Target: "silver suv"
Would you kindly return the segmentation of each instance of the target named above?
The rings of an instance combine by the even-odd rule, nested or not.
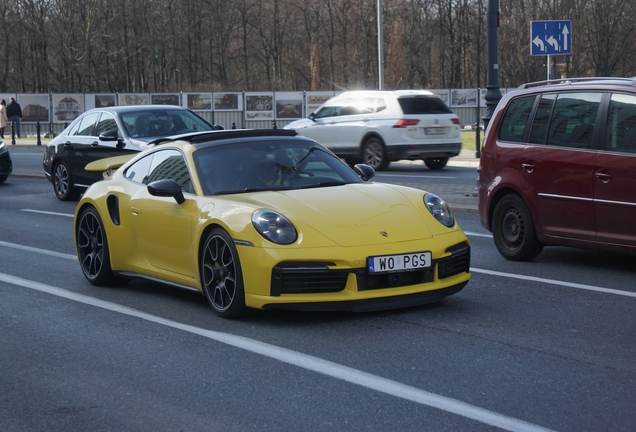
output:
[[[295,121],[284,127],[296,130],[299,134],[315,140],[327,147],[350,164],[354,164],[361,161],[377,170],[383,170],[393,161],[404,159],[411,160],[423,159],[429,169],[441,169],[447,164],[449,157],[458,156],[462,143],[459,118],[438,96],[430,92],[421,90],[401,90],[399,91],[355,91],[345,92],[328,100],[307,118]]]

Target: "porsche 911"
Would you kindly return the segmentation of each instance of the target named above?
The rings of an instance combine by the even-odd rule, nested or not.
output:
[[[463,289],[470,279],[470,244],[444,199],[418,189],[372,182],[374,168],[361,164],[351,168],[323,146],[290,130],[265,130],[233,130],[196,133],[155,141],[149,150],[133,155],[96,160],[86,166],[87,171],[102,172],[104,179],[88,187],[76,209],[74,223],[75,248],[83,274],[91,284],[102,286],[143,278],[202,293],[218,316],[237,319],[251,309],[289,309],[315,311],[371,311],[414,306],[436,302]]]

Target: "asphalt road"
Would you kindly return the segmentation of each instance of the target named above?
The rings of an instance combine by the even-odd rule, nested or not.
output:
[[[457,218],[472,242],[472,280],[464,290],[436,305],[377,313],[326,313],[258,312],[240,322],[217,318],[201,295],[147,282],[133,281],[129,285],[98,288],[85,282],[73,253],[72,216],[76,203],[59,203],[44,179],[12,177],[0,187],[0,431],[154,431],[161,430],[218,431],[343,430],[388,431],[494,430],[631,431],[636,423],[636,347],[634,303],[636,299],[633,257],[563,248],[548,248],[532,263],[511,263],[501,258],[474,213],[458,213]]]

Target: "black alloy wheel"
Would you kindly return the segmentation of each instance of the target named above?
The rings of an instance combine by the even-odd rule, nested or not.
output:
[[[497,204],[493,212],[492,231],[495,244],[498,250],[503,257],[509,260],[518,261],[528,261],[534,259],[541,253],[543,246],[537,239],[535,226],[530,212],[526,204],[522,198],[514,194],[510,194],[500,200]]]
[[[98,286],[113,284],[124,280],[114,276],[111,267],[108,243],[106,234],[102,220],[94,207],[88,207],[80,214],[76,236],[78,256],[83,273],[87,280],[92,284]]]
[[[244,315],[246,311],[244,288],[242,277],[242,272],[237,250],[232,239],[226,231],[216,227],[208,235],[205,241],[201,257],[201,276],[203,291],[210,305],[218,315],[224,318],[237,318]]]
[[[428,158],[424,159],[424,162],[426,166],[430,169],[435,170],[444,168],[446,166],[449,159],[448,157],[440,157],[438,158]]]
[[[377,171],[384,170],[388,167],[389,161],[386,155],[383,142],[376,137],[371,137],[365,141],[362,151],[362,162],[372,167]]]
[[[78,196],[77,192],[74,189],[69,169],[65,162],[60,162],[55,165],[53,172],[53,183],[54,191],[58,199],[62,201],[70,201],[75,200]]]

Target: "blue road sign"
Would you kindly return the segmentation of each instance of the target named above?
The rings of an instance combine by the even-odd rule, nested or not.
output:
[[[549,21],[531,21],[531,55],[535,56],[550,55],[570,55],[572,52],[572,29],[570,20],[553,20]]]

